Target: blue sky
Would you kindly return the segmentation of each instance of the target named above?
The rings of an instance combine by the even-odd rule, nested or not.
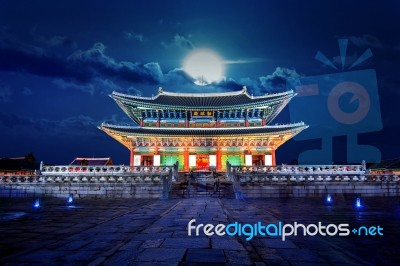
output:
[[[50,163],[69,163],[76,156],[112,157],[116,163],[128,163],[128,150],[96,128],[101,122],[130,123],[128,119],[108,95],[113,90],[149,96],[156,94],[159,86],[169,91],[223,91],[238,90],[245,84],[251,93],[260,94],[285,90],[286,79],[329,74],[339,72],[314,59],[319,50],[335,63],[339,62],[338,39],[348,39],[347,65],[353,62],[369,47],[374,55],[354,70],[372,69],[376,71],[383,128],[379,132],[362,133],[358,142],[373,145],[380,150],[383,159],[398,157],[396,134],[400,128],[398,101],[399,97],[400,23],[398,13],[400,5],[397,1],[228,1],[56,1],[1,1],[0,18],[0,129],[2,133],[0,140],[0,157],[16,156],[33,151],[38,159]],[[224,81],[200,89],[182,70],[183,59],[196,48],[207,48],[214,51],[227,61]],[[318,140],[290,141],[278,151],[278,163],[290,162],[306,149],[320,145]],[[287,107],[274,122],[290,122],[290,115]],[[346,155],[342,149],[335,149],[334,161],[346,161]],[[346,137],[336,136],[333,140],[334,146],[343,147]]]

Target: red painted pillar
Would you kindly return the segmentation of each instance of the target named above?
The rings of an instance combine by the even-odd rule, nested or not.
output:
[[[134,148],[131,148],[130,151],[130,166],[134,166]]]
[[[216,160],[216,165],[217,171],[222,170],[221,160],[222,154],[221,148],[218,147],[217,149]]]
[[[187,147],[185,147],[184,150],[184,170],[187,171],[189,170],[189,152]]]
[[[271,150],[272,160],[272,165],[275,166],[276,166],[276,159],[275,150]]]

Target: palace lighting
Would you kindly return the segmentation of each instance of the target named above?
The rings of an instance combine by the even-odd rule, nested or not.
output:
[[[73,195],[72,194],[70,195],[69,196],[67,200],[67,204],[68,206],[72,206],[74,203]]]
[[[326,200],[327,203],[332,203],[332,199],[331,195],[328,194]]]
[[[356,208],[361,208],[364,206],[362,206],[360,198],[357,198],[356,201]]]
[[[41,199],[36,199],[33,205],[34,210],[35,209],[39,209],[41,207],[40,200]]]
[[[275,150],[294,136],[309,127],[302,122],[282,125],[268,125],[297,93],[290,91],[260,96],[249,95],[245,86],[241,91],[220,93],[179,93],[167,92],[160,88],[158,94],[154,97],[144,97],[114,92],[110,95],[130,118],[135,122],[136,126],[122,126],[103,123],[99,128],[129,149],[130,153],[130,166],[165,166],[174,164],[178,161],[179,170],[186,171],[193,169],[224,171],[228,162],[233,165],[260,166],[269,166],[276,165]]]

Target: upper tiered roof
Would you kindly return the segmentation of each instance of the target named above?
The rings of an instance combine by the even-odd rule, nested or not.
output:
[[[132,107],[139,107],[152,109],[201,110],[216,110],[238,108],[257,108],[274,105],[277,105],[288,101],[296,95],[292,90],[280,93],[268,94],[261,96],[253,96],[248,94],[246,87],[242,91],[215,93],[183,93],[167,92],[160,89],[158,94],[154,97],[144,97],[125,94],[114,92],[110,95],[120,105]]]

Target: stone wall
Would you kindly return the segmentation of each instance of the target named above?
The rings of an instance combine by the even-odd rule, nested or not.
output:
[[[37,196],[44,197],[67,197],[71,194],[77,198],[89,197],[90,198],[160,198],[163,193],[163,182],[133,182],[135,183],[105,182],[87,183],[81,182],[77,183],[73,182],[65,183],[23,183],[9,182],[0,184],[0,197],[33,197]]]
[[[339,194],[349,194],[366,197],[383,196],[400,196],[400,182],[310,182],[303,184],[279,183],[265,185],[248,183],[240,185],[238,190],[238,197],[243,198],[277,198],[300,197],[323,197],[328,194],[332,195]]]

